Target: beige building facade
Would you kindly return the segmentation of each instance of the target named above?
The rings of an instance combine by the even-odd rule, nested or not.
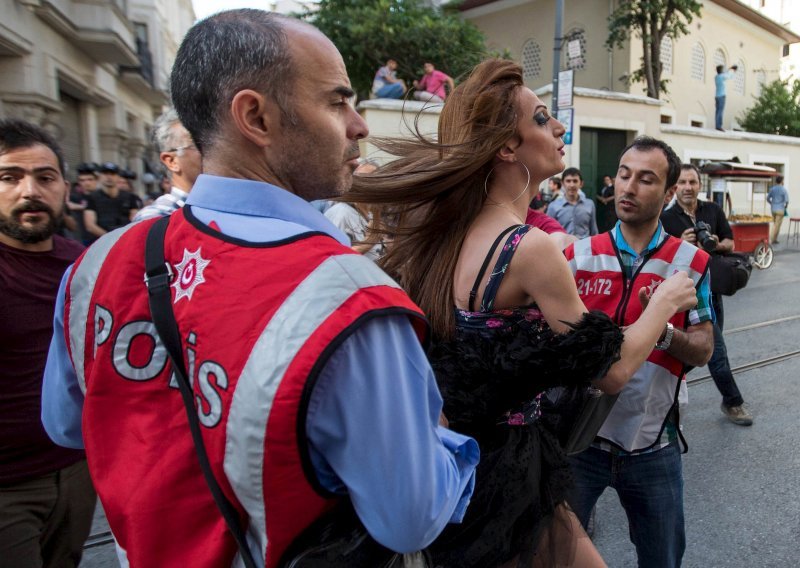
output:
[[[689,24],[689,35],[662,41],[663,79],[668,80],[667,91],[657,100],[646,97],[644,85],[627,81],[633,71],[639,67],[643,49],[640,38],[633,38],[621,49],[608,50],[604,45],[608,33],[607,20],[618,1],[566,0],[563,17],[563,45],[560,69],[574,69],[574,90],[572,140],[566,158],[568,164],[582,168],[590,194],[599,187],[603,175],[615,173],[619,151],[636,136],[645,134],[665,139],[685,161],[696,162],[737,159],[743,163],[771,164],[785,175],[792,202],[800,205],[800,139],[741,132],[738,119],[760,93],[762,85],[780,78],[786,52],[799,47],[800,36],[780,23],[740,0],[702,0],[702,15]],[[552,91],[555,3],[551,0],[467,0],[462,6],[464,17],[477,25],[484,33],[491,49],[508,49],[523,68],[526,83],[549,105]],[[716,65],[727,67],[736,64],[739,68],[726,85],[726,105],[723,124],[725,133],[714,130]],[[765,206],[763,194],[753,192],[753,188],[742,184],[731,189],[734,212],[762,211]]]
[[[150,132],[154,119],[168,102],[167,87],[169,72],[180,41],[195,19],[191,0],[0,0],[0,116],[24,118],[44,127],[56,136],[63,148],[73,177],[75,165],[85,161],[112,161],[138,174],[135,186],[141,191],[143,174],[158,168],[150,143]]]

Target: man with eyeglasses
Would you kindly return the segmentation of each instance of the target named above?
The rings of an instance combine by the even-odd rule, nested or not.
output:
[[[197,177],[201,172],[201,156],[193,142],[189,133],[181,123],[175,109],[169,109],[156,119],[154,127],[154,141],[160,152],[160,159],[170,173],[171,183],[171,191],[160,196],[154,202],[140,210],[134,219],[134,221],[169,215],[183,206],[194,184]]]

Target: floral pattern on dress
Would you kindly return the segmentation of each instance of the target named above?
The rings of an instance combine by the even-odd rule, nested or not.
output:
[[[496,294],[513,256],[522,238],[532,228],[526,224],[514,229],[508,237],[493,269],[489,276],[479,311],[456,309],[455,313],[457,330],[476,332],[489,338],[498,333],[506,334],[517,333],[522,329],[543,330],[547,325],[541,312],[535,304],[511,308],[493,309]],[[522,408],[507,412],[500,423],[512,426],[522,426],[530,424],[540,416],[538,396],[537,399],[527,404]]]

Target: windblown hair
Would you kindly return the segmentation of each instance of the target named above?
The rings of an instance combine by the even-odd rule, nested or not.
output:
[[[201,152],[213,142],[218,133],[223,113],[227,111],[236,93],[246,88],[267,95],[277,102],[283,116],[290,124],[294,122],[290,104],[294,76],[292,72],[291,58],[284,28],[287,22],[299,22],[290,18],[255,9],[239,9],[217,13],[197,23],[188,31],[177,53],[170,80],[172,102],[185,128],[189,131],[196,146]]]
[[[9,118],[0,120],[0,155],[16,149],[29,148],[36,145],[43,145],[49,148],[56,156],[61,175],[66,176],[66,165],[63,153],[58,143],[47,131],[36,125],[20,119]]]
[[[455,267],[467,232],[481,210],[486,199],[484,184],[496,154],[517,130],[517,93],[523,82],[521,66],[511,61],[490,58],[476,66],[467,80],[460,84],[447,99],[440,116],[437,141],[429,140],[418,131],[412,139],[378,139],[370,142],[397,158],[365,178],[355,177],[352,189],[343,200],[382,207],[384,232],[392,237],[392,244],[380,263],[387,272],[395,277],[428,317],[435,335],[444,338],[451,337],[455,329],[453,284]]]

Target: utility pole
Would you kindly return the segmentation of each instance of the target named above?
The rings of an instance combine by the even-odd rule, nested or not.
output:
[[[554,43],[554,49],[552,81],[552,91],[551,114],[555,115],[558,110],[559,76],[561,55],[561,48],[563,40],[562,33],[562,23],[564,7],[564,0],[556,0],[555,30]]]

